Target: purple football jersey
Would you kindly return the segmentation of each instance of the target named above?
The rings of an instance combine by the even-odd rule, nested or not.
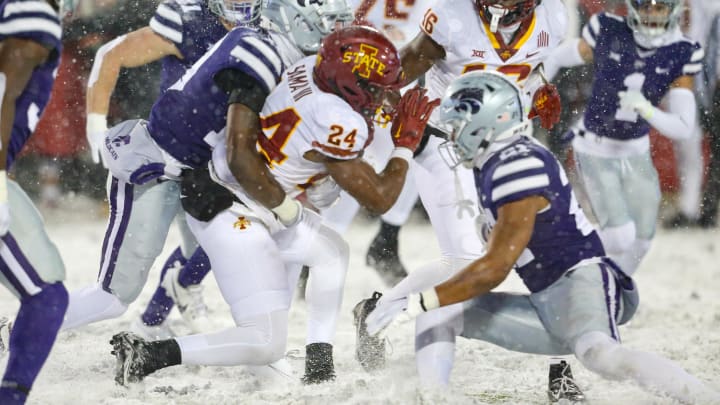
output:
[[[481,207],[484,209],[486,221],[491,228],[498,218],[498,210],[505,204],[517,201],[530,196],[543,196],[550,202],[549,206],[537,214],[531,239],[515,265],[516,270],[530,291],[535,292],[548,287],[568,270],[583,260],[603,257],[605,252],[596,230],[585,216],[576,199],[564,170],[552,153],[537,142],[527,137],[523,137],[489,156],[480,168],[474,168],[475,181]]]
[[[49,101],[62,49],[61,38],[61,27],[58,14],[45,0],[5,0],[0,3],[0,42],[10,38],[20,38],[34,41],[41,44],[51,50],[48,59],[34,70],[28,83],[16,102],[16,110],[8,152],[7,167],[11,166],[19,152],[28,140],[35,128],[44,109]]]
[[[639,90],[654,105],[658,105],[674,80],[683,75],[693,75],[700,72],[702,68],[703,51],[700,45],[683,37],[678,33],[675,41],[653,50],[645,50],[638,47],[634,40],[632,32],[623,18],[609,13],[601,13],[593,16],[583,30],[583,38],[594,50],[594,67],[595,71],[591,97],[589,98],[584,116],[585,127],[600,136],[621,140],[635,139],[647,135],[650,129],[649,124],[634,112],[619,110],[618,91]]]
[[[225,128],[229,96],[215,84],[214,78],[220,72],[227,69],[239,70],[268,93],[275,87],[284,68],[283,62],[269,34],[264,30],[239,27],[232,30],[214,46],[156,101],[151,111],[148,125],[148,129],[155,142],[181,163],[196,168],[207,163],[211,156],[211,147]]]
[[[219,21],[219,17],[209,11],[206,0],[168,0],[163,2],[157,7],[156,11],[149,24],[150,28],[157,34],[171,42],[175,45],[182,55],[182,59],[172,56],[167,56],[162,59],[161,85],[160,89],[161,95],[176,81],[221,38],[228,32]]]

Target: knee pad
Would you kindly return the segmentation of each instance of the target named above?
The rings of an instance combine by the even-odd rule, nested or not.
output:
[[[609,253],[619,253],[633,248],[633,245],[636,239],[636,228],[634,222],[629,222],[625,224],[615,227],[607,227],[600,230],[599,233],[605,249]]]

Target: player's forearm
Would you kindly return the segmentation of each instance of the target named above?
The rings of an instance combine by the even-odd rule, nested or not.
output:
[[[88,80],[86,98],[87,112],[105,116],[108,114],[111,95],[116,85],[122,64],[121,57],[117,52],[113,52],[124,40],[127,36],[121,36],[102,46],[96,53],[90,75]]]
[[[497,262],[490,257],[486,256],[472,263],[456,275],[447,281],[435,287],[435,291],[438,297],[440,306],[450,305],[468,300],[491,291],[499,285],[506,277],[511,268],[505,264]]]
[[[378,174],[375,182],[374,193],[368,193],[361,197],[358,202],[374,215],[381,215],[388,211],[396,202],[403,188],[409,166],[409,162],[405,159],[399,157],[395,157],[390,159],[384,170]]]
[[[693,131],[696,119],[697,109],[694,95],[689,89],[681,88],[670,89],[666,99],[668,107],[668,112],[663,111],[656,107],[653,108],[650,114],[644,114],[643,116],[653,128],[668,138],[677,140],[689,138]]]
[[[572,38],[565,41],[555,48],[547,59],[543,61],[545,75],[548,80],[552,80],[561,68],[565,68],[582,65],[592,60],[592,50],[584,42],[581,38]],[[584,49],[583,44],[590,50],[589,53]]]

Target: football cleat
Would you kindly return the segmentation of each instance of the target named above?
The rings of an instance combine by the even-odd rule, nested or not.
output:
[[[356,358],[364,369],[368,372],[374,371],[384,367],[385,363],[385,339],[379,336],[372,336],[367,332],[366,317],[375,309],[376,305],[382,294],[378,292],[374,292],[371,298],[362,300],[353,308],[354,322],[356,329]]]
[[[149,341],[163,340],[172,338],[176,335],[169,326],[167,321],[157,325],[146,325],[142,320],[142,318],[137,318],[130,324],[130,331]]]
[[[116,357],[115,382],[126,387],[128,384],[142,381],[144,377],[165,366],[158,360],[149,343],[141,337],[131,332],[122,332],[113,336],[110,342],[113,347],[111,353]]]
[[[306,385],[317,384],[334,381],[336,376],[334,369],[333,356],[333,346],[328,343],[312,343],[306,346],[305,373],[302,379],[302,383]]]
[[[550,402],[579,403],[585,402],[585,396],[575,382],[571,370],[570,365],[562,360],[559,364],[550,364],[549,376],[548,395]]]
[[[203,287],[200,285],[192,285],[184,288],[179,282],[178,277],[182,267],[176,266],[168,269],[160,285],[166,290],[166,294],[174,301],[182,317],[193,333],[203,333],[212,330],[208,317],[208,308],[203,299],[202,291]]]
[[[379,233],[372,242],[368,250],[366,257],[366,264],[375,269],[385,284],[391,287],[395,285],[401,280],[407,276],[407,272],[399,258],[397,242],[389,242],[383,235]]]
[[[0,358],[7,354],[10,348],[9,344],[11,329],[12,331],[12,322],[6,317],[0,317]]]

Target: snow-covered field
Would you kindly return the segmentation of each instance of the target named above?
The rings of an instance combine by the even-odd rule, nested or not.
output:
[[[547,358],[510,352],[486,343],[459,338],[455,367],[450,388],[441,392],[428,391],[418,384],[414,370],[412,325],[404,325],[390,335],[392,346],[388,368],[379,374],[367,375],[354,359],[354,333],[351,310],[356,302],[383,286],[373,270],[365,266],[365,251],[376,229],[376,223],[358,217],[347,234],[351,249],[351,260],[342,314],[335,344],[336,382],[319,386],[262,384],[243,367],[173,367],[150,376],[141,384],[129,389],[117,386],[113,382],[114,359],[110,354],[109,338],[116,332],[127,328],[131,320],[139,314],[157,283],[159,260],[141,297],[122,318],[93,325],[72,332],[62,333],[31,394],[30,404],[330,404],[343,403],[366,404],[446,404],[476,403],[535,404],[546,403]],[[670,232],[661,230],[637,277],[642,301],[640,309],[632,322],[621,329],[625,344],[659,353],[674,360],[716,389],[720,389],[720,231],[689,230]],[[72,209],[46,212],[49,233],[59,247],[67,267],[67,287],[72,290],[94,282],[105,221],[88,206],[80,205]],[[592,404],[669,404],[673,401],[650,395],[631,384],[604,380],[583,369],[575,360],[571,360],[576,378]],[[430,225],[414,217],[401,233],[401,256],[409,270],[437,257],[438,249]],[[206,283],[206,299],[218,327],[233,325],[213,278],[209,277]],[[293,303],[288,349],[300,349],[304,354],[305,309],[303,301]],[[13,296],[0,288],[0,315],[13,315],[18,306]],[[177,314],[173,312],[170,323],[178,333],[186,332]],[[522,288],[517,278],[512,278],[500,288],[517,290]],[[298,377],[302,375],[303,359],[289,359]],[[173,228],[165,252],[177,245],[178,237]],[[5,360],[0,358],[0,370],[4,369]]]

